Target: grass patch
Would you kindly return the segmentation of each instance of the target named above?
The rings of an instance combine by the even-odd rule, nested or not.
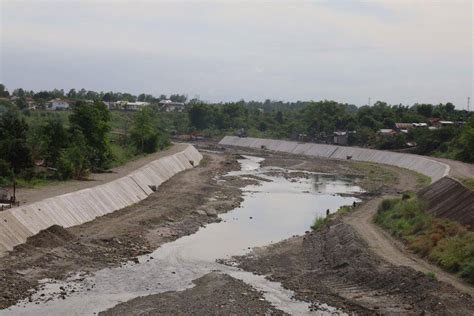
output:
[[[426,276],[433,280],[437,280],[436,274],[433,272],[428,272],[427,271]]]
[[[427,186],[431,184],[431,178],[427,176],[420,173],[416,172],[416,176],[417,186],[418,188],[422,188]]]
[[[375,217],[375,222],[387,230],[393,235],[405,241],[410,249],[419,254],[429,259],[445,270],[457,274],[471,283],[474,283],[474,233],[470,231],[464,226],[456,222],[444,219],[436,218],[425,212],[426,206],[420,200],[415,197],[408,197],[404,199],[387,199],[382,202]]]
[[[332,213],[325,217],[317,217],[314,221],[313,226],[312,224],[311,228],[313,231],[317,231],[328,225],[330,223],[337,217],[342,216],[352,211],[354,208],[353,206],[345,205],[339,208],[335,213]]]
[[[393,172],[387,169],[382,166],[376,164],[363,162],[354,162],[352,166],[359,174],[363,175],[363,178],[357,183],[363,188],[370,192],[375,192],[379,190],[382,186],[390,186],[395,185],[398,181],[398,176]]]
[[[113,143],[110,146],[113,158],[113,160],[110,167],[113,168],[124,164],[132,160],[133,160],[137,159],[145,155],[135,155],[134,150],[131,146],[125,147],[123,147],[117,144]]]
[[[470,178],[472,179],[466,179],[462,180],[462,182],[464,185],[472,190],[474,190],[474,179]]]

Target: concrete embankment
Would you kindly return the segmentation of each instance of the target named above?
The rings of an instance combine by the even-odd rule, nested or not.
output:
[[[189,145],[181,151],[154,161],[138,169],[126,176],[104,184],[50,198],[37,202],[0,212],[0,256],[15,246],[25,242],[28,237],[36,234],[40,231],[56,224],[66,227],[78,225],[92,220],[97,217],[107,214],[134,204],[144,199],[153,192],[152,187],[158,186],[179,172],[193,167],[200,163],[202,156],[193,146]]]
[[[449,174],[450,167],[445,163],[433,160],[423,156],[362,148],[310,143],[302,143],[289,141],[253,138],[243,138],[232,136],[226,136],[221,140],[219,144],[224,145],[253,148],[259,149],[264,148],[271,150],[290,153],[294,154],[344,160],[349,159],[356,161],[361,161],[378,163],[397,166],[421,173],[429,177],[434,181],[436,181]]]
[[[474,192],[455,179],[448,177],[444,177],[418,192],[418,196],[427,203],[428,211],[435,216],[446,218],[457,221],[462,224],[467,225],[474,229]]]

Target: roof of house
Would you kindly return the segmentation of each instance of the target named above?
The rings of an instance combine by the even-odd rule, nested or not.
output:
[[[426,123],[412,123],[414,127],[426,127],[429,125]]]
[[[401,129],[408,129],[413,127],[413,123],[395,123],[396,128]]]

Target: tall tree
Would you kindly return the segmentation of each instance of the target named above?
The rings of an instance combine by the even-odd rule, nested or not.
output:
[[[151,153],[156,151],[160,144],[160,138],[166,138],[163,131],[159,127],[158,118],[156,112],[150,107],[144,107],[139,111],[135,113],[134,117],[134,121],[131,130],[131,137],[132,141],[136,148],[138,152],[145,153]]]
[[[84,137],[87,145],[91,151],[91,164],[94,168],[99,169],[107,168],[111,160],[111,153],[109,141],[110,121],[110,112],[102,101],[97,101],[92,104],[88,104],[79,100],[73,108],[73,111],[69,118],[71,124],[72,130],[80,130]]]
[[[11,167],[14,173],[17,174],[27,168],[32,166],[31,152],[27,144],[27,134],[28,126],[25,120],[20,117],[18,113],[12,110],[10,110],[0,116],[0,158],[8,163]]]

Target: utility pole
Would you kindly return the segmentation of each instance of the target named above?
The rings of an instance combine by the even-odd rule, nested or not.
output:
[[[467,97],[467,111],[470,112],[470,97]]]
[[[369,96],[368,101],[369,108],[371,105],[371,99]]]

